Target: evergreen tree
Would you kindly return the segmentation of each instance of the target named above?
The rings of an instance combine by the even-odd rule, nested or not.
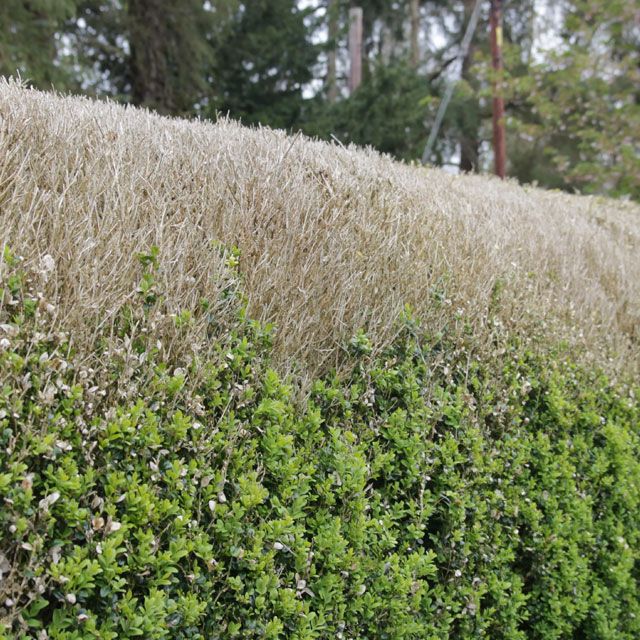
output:
[[[131,87],[132,81],[129,30],[126,7],[120,0],[79,0],[77,14],[65,24],[65,36],[69,42],[76,69],[76,82],[78,90],[94,96],[106,95],[127,102],[131,102]]]
[[[240,6],[232,19],[227,37],[217,50],[216,61],[210,73],[215,92],[211,110],[227,113],[248,123],[260,123],[278,128],[290,128],[299,122],[303,104],[303,87],[313,79],[313,67],[316,63],[319,51],[310,41],[311,26],[311,11],[300,9],[296,0],[253,0]]]
[[[47,0],[3,0],[0,4],[0,75],[9,76],[19,74],[36,87],[45,88],[63,88],[69,79],[65,69],[60,63],[60,47],[57,35],[61,24],[75,12],[76,0],[58,0],[54,2]]]
[[[187,114],[196,111],[208,95],[207,71],[212,62],[214,50],[211,43],[211,35],[219,18],[218,13],[198,0],[181,0],[180,4],[169,0],[83,0],[79,13],[81,21],[77,20],[70,26],[78,53],[89,73],[86,83],[98,93],[106,91],[136,104],[154,109],[161,113]]]
[[[513,145],[521,159],[517,176],[521,179],[534,179],[546,186],[559,186],[563,188],[640,198],[640,90],[640,35],[636,21],[639,9],[633,3],[611,2],[606,5],[594,0],[567,0],[562,3],[563,23],[558,40],[552,50],[539,53],[537,61],[531,63],[524,73],[512,80],[512,113]]]
[[[174,114],[187,113],[193,110],[207,93],[206,70],[212,59],[213,50],[207,38],[213,13],[205,9],[202,0],[182,0],[178,3],[168,0],[128,0],[128,9],[131,85],[133,103],[150,107],[159,111]]]
[[[423,102],[424,94],[424,78],[410,65],[408,60],[401,60],[389,65],[377,65],[360,87],[353,95],[333,106],[322,125],[325,130],[314,130],[311,125],[307,125],[307,132],[325,137],[332,133],[344,143],[353,143],[363,146],[371,146],[380,151],[405,160],[414,160],[420,156],[425,141],[424,110]]]

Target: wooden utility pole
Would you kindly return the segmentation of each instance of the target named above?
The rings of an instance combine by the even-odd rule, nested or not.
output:
[[[419,31],[420,33],[420,0],[410,0],[410,58],[412,67],[417,68],[420,62]]]
[[[490,24],[491,30],[491,42],[492,62],[494,74],[493,91],[493,145],[495,161],[495,174],[501,178],[505,178],[506,170],[505,113],[502,80],[503,66],[502,45],[503,41],[502,22],[502,0],[491,0]]]
[[[349,90],[351,94],[360,86],[362,79],[362,57],[363,35],[363,11],[361,7],[355,7],[350,9],[349,14],[349,49],[350,59]]]
[[[328,18],[328,33],[329,47],[327,57],[327,98],[330,103],[336,102],[338,96],[337,75],[337,42],[339,26],[338,23],[338,14],[339,6],[337,0],[328,0],[327,10]]]

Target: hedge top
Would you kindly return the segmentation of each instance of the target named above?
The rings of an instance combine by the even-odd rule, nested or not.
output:
[[[276,324],[275,357],[282,366],[297,361],[311,375],[340,363],[344,339],[363,327],[377,349],[389,344],[397,316],[408,303],[434,332],[474,331],[477,346],[494,344],[495,333],[504,330],[564,339],[601,357],[603,352],[637,368],[640,318],[640,207],[631,203],[547,192],[483,176],[453,176],[443,171],[406,166],[371,151],[336,146],[266,129],[249,129],[223,118],[216,124],[165,119],[139,109],[28,90],[15,81],[0,81],[0,241],[43,273],[43,294],[60,324],[73,330],[76,345],[90,344],[97,323],[107,326],[138,284],[138,254],[156,245],[162,257],[158,284],[170,309],[190,309],[202,298],[217,299],[221,273],[229,266],[210,247],[217,242],[239,247],[240,268],[252,318]]]

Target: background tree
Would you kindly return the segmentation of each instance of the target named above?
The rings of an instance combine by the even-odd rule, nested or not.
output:
[[[241,4],[232,19],[228,36],[216,51],[216,62],[210,71],[215,92],[209,113],[214,116],[214,110],[231,114],[247,123],[259,123],[280,128],[292,128],[301,119],[304,86],[311,81],[319,50],[310,40],[312,25],[312,9],[300,9],[296,0],[251,0],[253,2]]]
[[[74,14],[76,7],[76,0],[58,0],[54,2],[47,0],[3,0],[0,4],[0,75],[6,76],[20,74],[31,81],[33,85],[43,88],[57,87],[62,89],[69,79],[65,69],[60,64],[60,49],[59,34],[62,23]]]
[[[327,58],[326,93],[327,99],[330,104],[335,103],[338,97],[337,58],[338,41],[339,35],[340,3],[339,0],[327,0],[326,6],[327,34],[327,39],[326,52]]]
[[[484,2],[480,21],[467,56],[458,64],[460,45],[476,0],[137,0],[4,0],[0,5],[0,75],[19,73],[37,87],[65,89],[142,105],[166,114],[214,117],[224,112],[249,124],[258,123],[371,146],[406,160],[419,160],[441,96],[453,82],[456,88],[430,160],[465,171],[484,171],[491,165],[491,70],[488,41],[488,0]],[[508,173],[523,181],[550,187],[640,198],[640,7],[637,0],[503,0],[504,16]],[[351,6],[361,6],[364,13],[363,84],[352,96],[346,91],[348,14]]]
[[[418,67],[420,63],[420,0],[410,0],[410,57],[411,63],[414,68]]]
[[[198,0],[182,0],[179,4],[168,0],[81,0],[76,18],[66,25],[85,76],[82,81],[86,88],[97,93],[109,93],[139,105],[149,107],[162,113],[183,115],[196,111],[209,94],[208,71],[212,63],[215,50],[211,42],[225,15],[221,8],[227,8],[229,3],[217,3],[216,10]]]
[[[182,0],[178,3],[168,0],[128,0],[127,10],[130,56],[131,90],[133,102],[167,113],[183,113],[191,111],[207,93],[206,70],[212,59],[213,50],[207,39],[213,13],[205,9],[201,0]]]
[[[457,109],[459,114],[458,125],[460,132],[460,167],[462,171],[470,172],[479,169],[480,137],[481,116],[478,93],[479,83],[474,68],[474,57],[478,47],[477,43],[481,34],[476,33],[462,62],[461,69],[461,86],[457,96],[460,105],[454,105],[462,108]],[[460,41],[464,36],[477,0],[463,0],[463,17],[460,23]]]
[[[425,110],[423,104],[424,93],[423,78],[405,59],[389,65],[377,65],[370,73],[369,77],[351,97],[329,106],[318,104],[302,128],[307,134],[324,138],[334,136],[344,143],[353,143],[363,146],[370,146],[404,160],[415,160],[421,153],[425,138],[424,116]]]
[[[552,167],[551,185],[569,189],[640,197],[640,9],[635,2],[612,2],[605,4],[591,0],[570,0],[562,3],[563,19],[562,28],[552,50],[542,52],[529,66],[526,73],[512,80],[513,101],[517,108],[512,110],[512,135],[524,149],[528,149],[534,162],[516,174],[519,178],[548,184],[545,164]]]

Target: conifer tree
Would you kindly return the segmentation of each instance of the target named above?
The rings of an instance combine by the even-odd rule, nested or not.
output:
[[[311,24],[311,10],[300,9],[296,0],[251,0],[253,2],[241,4],[231,21],[227,37],[216,52],[216,60],[211,72],[212,82],[215,91],[212,109],[233,115],[247,123],[260,123],[279,128],[291,128],[300,121],[303,103],[303,87],[313,79],[313,70],[320,49],[310,42]]]
[[[186,114],[196,111],[209,94],[208,71],[213,59],[212,35],[222,19],[220,12],[198,0],[182,0],[178,3],[171,0],[82,0],[78,13],[79,18],[68,25],[78,56],[81,60],[86,74],[85,85],[99,93],[107,92],[139,105],[151,108],[161,113]],[[227,6],[223,1],[216,6]]]
[[[57,0],[53,2],[46,0],[3,0],[0,4],[0,75],[9,76],[20,75],[23,79],[40,88],[63,88],[68,78],[63,66],[59,64],[59,43],[56,37],[62,23],[74,13],[76,4],[75,0]]]

